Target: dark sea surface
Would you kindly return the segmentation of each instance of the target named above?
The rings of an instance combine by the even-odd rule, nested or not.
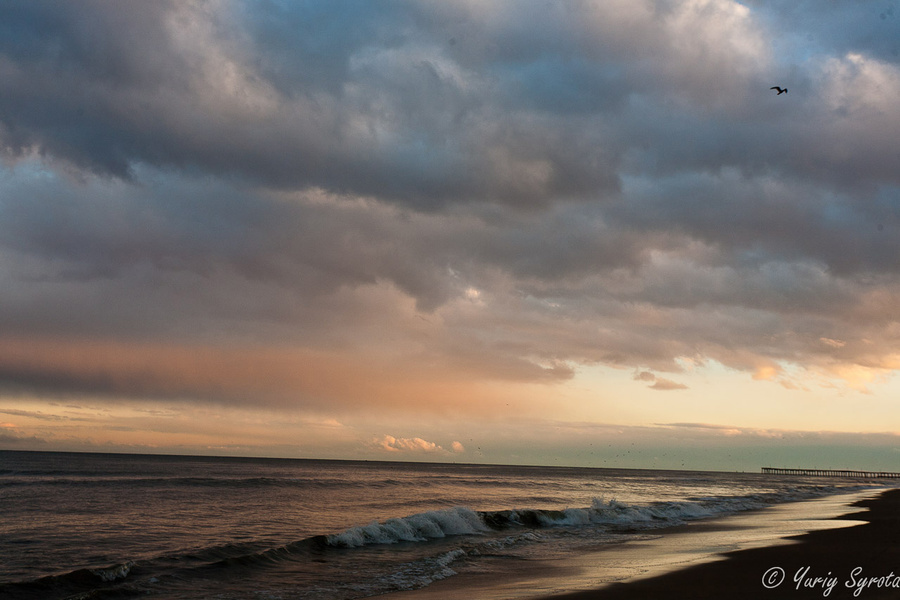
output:
[[[667,526],[793,501],[870,488],[858,482],[731,473],[543,467],[23,452],[0,451],[0,599],[124,598],[183,599],[354,599],[392,591],[417,589],[459,573],[488,570],[499,560],[558,558],[590,548],[655,534]]]

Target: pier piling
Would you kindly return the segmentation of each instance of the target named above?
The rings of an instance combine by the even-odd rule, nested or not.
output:
[[[784,468],[762,467],[762,474],[803,476],[826,477],[836,477],[866,479],[900,479],[900,473],[890,472],[861,471],[853,470],[806,469],[798,468]]]

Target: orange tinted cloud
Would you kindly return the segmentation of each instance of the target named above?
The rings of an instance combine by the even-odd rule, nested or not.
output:
[[[0,339],[0,381],[7,392],[35,393],[46,396],[80,395],[121,399],[199,400],[234,405],[346,409],[363,406],[398,408],[413,406],[420,409],[439,411],[468,406],[486,410],[484,403],[496,391],[490,383],[470,379],[464,370],[457,372],[450,367],[415,358],[379,357],[350,352],[338,353],[289,348],[185,346],[161,344],[131,344],[89,341]],[[509,394],[501,393],[496,400],[504,399]]]
[[[411,438],[399,438],[389,435],[385,435],[374,441],[374,445],[381,450],[389,452],[426,453],[432,454],[465,453],[465,447],[458,441],[452,441],[449,451],[436,443],[425,440],[419,437]]]

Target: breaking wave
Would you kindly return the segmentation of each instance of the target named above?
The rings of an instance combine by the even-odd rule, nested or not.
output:
[[[339,533],[325,536],[326,545],[342,548],[352,548],[370,545],[428,541],[454,535],[475,535],[515,527],[522,527],[535,529],[557,527],[602,527],[611,531],[629,531],[672,526],[693,520],[760,508],[777,503],[807,498],[832,492],[831,487],[776,494],[763,494],[741,497],[709,498],[678,502],[662,502],[640,505],[604,499],[594,499],[590,507],[557,510],[537,509],[514,509],[498,511],[476,511],[463,507],[432,511],[351,528]]]
[[[369,525],[353,527],[339,534],[326,536],[327,543],[332,546],[350,548],[373,544],[387,544],[401,542],[416,542],[441,538],[451,535],[457,535],[483,533],[490,530],[482,515],[466,508],[459,507],[450,509],[428,512],[401,518],[394,518],[382,523],[373,522]]]

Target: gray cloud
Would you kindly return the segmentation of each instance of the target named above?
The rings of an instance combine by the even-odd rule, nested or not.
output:
[[[0,332],[5,338],[100,338],[139,343],[280,344],[309,348],[368,348],[389,335],[406,359],[456,365],[480,376],[533,381],[565,381],[583,364],[611,364],[640,369],[658,389],[680,386],[651,372],[678,372],[677,358],[712,360],[755,373],[785,360],[830,373],[843,366],[890,370],[899,334],[896,314],[900,244],[900,170],[895,146],[900,127],[896,18],[886,5],[862,2],[822,12],[803,2],[786,6],[720,1],[704,3],[382,3],[376,8],[356,3],[80,3],[77,9],[39,1],[0,7],[0,144],[6,163],[0,186],[0,273],[9,284],[0,295]],[[154,387],[134,375],[130,384],[101,370],[77,375],[5,365],[5,380],[49,389],[137,393]],[[789,86],[789,95],[775,97],[769,85]],[[416,310],[431,326],[407,319]]]
[[[50,415],[37,411],[30,411],[14,409],[7,409],[0,409],[0,413],[9,415],[29,417],[35,419],[57,421],[65,418],[57,415]]]
[[[648,386],[651,389],[659,391],[665,391],[689,389],[686,385],[664,378],[659,377],[650,371],[636,371],[633,377],[633,380],[647,382],[653,384]]]
[[[582,195],[616,187],[617,179],[593,131],[572,135],[580,125],[491,103],[495,88],[490,77],[463,68],[447,55],[443,42],[422,39],[424,32],[398,27],[398,34],[386,35],[385,28],[410,21],[414,9],[387,11],[387,15],[358,14],[357,4],[301,9],[283,21],[249,5],[256,26],[241,30],[241,15],[196,4],[158,4],[135,11],[133,5],[87,5],[59,14],[54,6],[37,3],[12,11],[9,28],[22,29],[5,44],[3,136],[8,151],[19,155],[35,149],[100,173],[127,176],[138,162],[165,167],[197,167],[217,174],[238,173],[265,185],[296,188],[325,187],[333,191],[372,194],[426,208],[453,200],[490,198],[513,204],[544,204],[555,194]],[[307,30],[313,17],[317,33],[299,44],[284,41],[299,37],[292,25],[303,21]],[[347,28],[344,34],[325,42],[328,32]],[[361,26],[345,28],[348,19]],[[113,33],[98,36],[99,27]]]
[[[0,429],[0,445],[6,447],[35,446],[40,447],[47,444],[46,440],[33,435],[29,436],[20,433],[14,430]]]

